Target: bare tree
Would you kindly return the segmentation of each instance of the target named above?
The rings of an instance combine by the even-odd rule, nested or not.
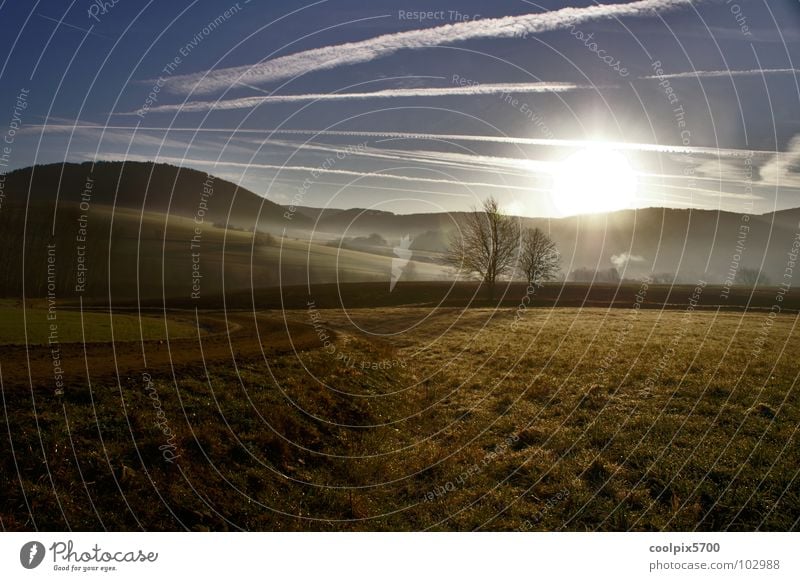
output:
[[[559,255],[556,245],[539,227],[531,229],[526,229],[523,233],[521,240],[521,247],[520,258],[518,268],[526,279],[529,285],[555,279],[559,271]]]
[[[474,208],[451,234],[448,243],[448,247],[444,259],[445,263],[464,273],[479,277],[487,287],[490,298],[494,298],[494,290],[497,279],[513,270],[515,257],[519,244],[520,231],[516,220],[501,211],[498,201],[494,197],[490,197],[483,202],[481,209]]]

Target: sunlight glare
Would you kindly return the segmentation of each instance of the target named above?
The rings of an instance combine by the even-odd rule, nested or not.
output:
[[[555,172],[552,195],[553,204],[562,216],[608,212],[631,207],[636,195],[636,176],[627,159],[622,153],[601,145],[596,145],[575,152],[561,162]]]

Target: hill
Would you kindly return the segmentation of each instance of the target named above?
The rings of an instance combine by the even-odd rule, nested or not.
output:
[[[82,251],[93,266],[88,271],[87,296],[104,297],[110,292],[125,300],[139,296],[187,296],[200,269],[206,294],[294,284],[389,281],[394,250],[402,237],[410,236],[411,263],[402,280],[438,280],[447,274],[437,263],[449,235],[467,214],[460,212],[400,215],[379,210],[296,207],[287,221],[286,208],[225,180],[195,170],[156,163],[100,162],[43,165],[11,172],[5,179],[6,200],[0,215],[0,226],[5,252],[0,262],[0,296],[21,296],[23,265],[26,279],[26,296],[44,296],[47,290],[47,244],[58,246],[58,294],[72,296]],[[703,278],[709,284],[737,284],[743,271],[762,269],[762,285],[781,283],[797,249],[800,208],[756,215],[708,210],[648,208],[563,218],[518,218],[522,227],[538,227],[550,234],[561,252],[562,278],[577,282],[611,282],[654,274],[655,282],[692,284]]]
[[[615,269],[620,278],[635,278],[654,272],[660,282],[693,283],[704,277],[709,283],[724,284],[732,269],[737,272],[747,269],[763,269],[763,282],[776,284],[782,281],[790,251],[800,230],[800,208],[759,215],[750,215],[724,211],[689,209],[647,208],[562,218],[518,218],[522,227],[537,227],[548,233],[560,249],[563,275],[569,280],[588,282],[598,272],[597,280],[605,280],[609,269]],[[316,221],[316,231],[327,233],[347,231],[349,236],[366,236],[378,232],[391,243],[408,234],[412,238],[411,249],[434,252],[443,250],[448,234],[463,217],[464,213],[397,214],[356,209],[344,210],[334,209],[302,208],[297,212]]]
[[[230,182],[193,169],[152,162],[87,162],[40,165],[10,172],[6,177],[5,191],[9,200],[24,202],[30,193],[30,202],[80,203],[86,199],[87,191],[90,204],[112,206],[193,219],[198,216],[208,223],[248,230],[281,227],[288,225],[303,228],[310,226],[310,220],[300,215],[290,225],[283,217],[284,207]]]

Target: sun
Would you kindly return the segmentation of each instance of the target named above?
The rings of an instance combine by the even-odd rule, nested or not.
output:
[[[626,157],[621,153],[603,145],[594,145],[580,150],[561,161],[555,172],[552,193],[552,201],[558,212],[563,216],[614,211],[631,207],[636,195],[636,176]]]

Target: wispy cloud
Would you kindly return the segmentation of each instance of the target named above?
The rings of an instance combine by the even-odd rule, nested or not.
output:
[[[561,169],[559,161],[519,157],[506,157],[467,153],[412,149],[408,150],[371,146],[366,148],[348,150],[347,156],[386,160],[414,167],[425,166],[443,166],[452,169],[484,172],[490,174],[529,179],[534,176],[549,178]],[[693,182],[721,182],[736,183],[752,178],[752,166],[732,157],[724,159],[698,156],[691,158],[695,168]],[[708,190],[696,185],[688,187],[679,183],[669,183],[664,180],[685,182],[686,178],[684,171],[668,174],[639,171],[637,177],[663,189],[695,191],[701,194],[719,195],[720,190]],[[343,151],[342,146],[314,143],[277,140],[269,140],[266,144],[294,150],[291,157],[302,152],[321,152],[339,154]],[[675,160],[680,164],[687,164],[685,157],[675,156]],[[254,140],[252,145],[261,147],[265,142]],[[743,173],[746,167],[751,167],[749,178]],[[747,195],[731,194],[731,197],[751,198]],[[764,160],[770,157],[762,156]]]
[[[215,163],[219,165],[245,168],[252,167],[259,169],[268,169],[280,172],[298,172],[306,174],[315,174],[336,175],[357,178],[375,178],[379,180],[384,180],[423,183],[462,187],[466,189],[477,188],[488,188],[504,190],[514,190],[530,192],[550,191],[546,189],[529,186],[517,186],[508,184],[468,181],[449,179],[429,178],[418,176],[410,176],[386,173],[380,171],[368,172],[340,169],[324,169],[317,167],[270,164],[232,162],[221,161]],[[467,194],[450,194],[456,196],[467,196]],[[203,160],[189,160],[189,162],[200,162]]]
[[[148,113],[200,112],[249,109],[268,104],[318,101],[347,101],[377,99],[496,95],[511,94],[561,93],[584,90],[608,89],[613,87],[563,82],[542,82],[477,84],[468,86],[446,87],[424,87],[402,88],[363,92],[323,93],[315,93],[284,95],[265,95],[222,100],[192,101],[181,104],[172,104],[156,106],[149,109]],[[772,69],[689,71],[665,74],[661,76],[651,75],[639,77],[635,80],[688,79],[750,77],[795,74],[800,73],[800,69],[786,68]],[[130,116],[137,115],[140,111],[127,111],[117,115]]]
[[[170,138],[165,134],[161,137],[155,136],[148,132],[139,132],[136,127],[115,127],[84,121],[73,120],[64,118],[49,118],[57,122],[43,125],[28,125],[21,128],[16,134],[21,135],[61,135],[66,139],[71,139],[82,137],[98,144],[119,144],[135,146],[145,146],[155,148],[185,148],[190,144],[186,141],[181,141]]]
[[[332,130],[280,129],[265,129],[258,131],[261,135],[303,135],[345,137],[366,137],[376,139],[398,139],[467,142],[501,143],[515,145],[546,146],[572,148],[581,148],[598,145],[590,140],[543,138],[530,138],[489,135],[449,134],[440,134],[409,132],[384,132]],[[754,151],[738,149],[664,144],[604,141],[603,145],[608,148],[623,151],[636,151],[658,153],[692,154],[725,157],[740,157],[747,154],[772,156],[775,151]]]
[[[405,50],[423,49],[477,39],[496,38],[511,38],[557,30],[591,21],[618,18],[648,16],[696,4],[703,0],[640,0],[628,3],[595,5],[579,8],[570,7],[548,12],[473,21],[383,35],[361,41],[322,47],[283,56],[252,65],[226,68],[173,77],[167,80],[167,90],[180,94],[206,94],[222,90],[241,82],[252,84],[267,83],[296,77],[311,72],[328,70],[343,66],[366,63]]]
[[[496,135],[450,134],[410,132],[386,132],[364,131],[266,128],[262,129],[233,128],[185,127],[168,127],[140,126],[135,129],[139,132],[149,132],[166,133],[185,132],[200,134],[208,133],[238,136],[255,134],[261,137],[261,142],[272,139],[276,136],[297,135],[308,135],[316,137],[365,137],[377,140],[386,139],[401,139],[446,142],[471,142],[498,143],[516,145],[573,148],[581,148],[596,145],[594,141],[577,139],[531,138]],[[747,150],[741,149],[647,143],[603,141],[603,145],[608,148],[623,151],[653,153],[692,154],[716,157],[729,157],[738,158],[747,155],[770,157],[775,155],[775,151],[767,150]],[[52,124],[45,126],[40,125],[28,126],[29,130],[56,132],[71,131],[73,127],[86,130],[119,130],[134,131],[134,126],[77,126]]]
[[[700,71],[690,71],[665,74],[661,76],[652,75],[648,76],[638,77],[639,80],[658,79],[703,78],[717,78],[755,76],[768,75],[795,74],[800,73],[800,69],[786,68],[780,68],[778,69],[762,69],[740,70],[722,70]]]
[[[796,135],[790,140],[787,151],[783,152],[774,152],[773,157],[761,166],[759,170],[760,183],[764,185],[785,187],[800,187],[800,135]]]
[[[377,91],[348,93],[319,93],[288,95],[270,95],[211,101],[194,101],[182,104],[163,105],[150,108],[147,113],[188,112],[203,112],[215,110],[225,110],[248,109],[271,103],[284,103],[314,101],[339,101],[418,97],[436,97],[517,94],[556,93],[580,90],[596,90],[603,87],[562,82],[532,82],[530,83],[507,83],[474,85],[461,87],[430,87],[389,89]],[[129,111],[119,115],[137,115],[139,111]]]
[[[557,163],[551,161],[483,155],[474,153],[466,153],[423,150],[404,150],[371,146],[361,149],[352,148],[346,151],[347,157],[360,157],[384,160],[403,164],[444,166],[453,169],[499,173],[505,176],[518,176],[529,178],[534,173],[543,173],[552,172]],[[302,152],[324,152],[339,155],[343,154],[343,148],[327,144],[307,143],[277,140],[269,140],[266,145],[282,147],[294,150],[293,155]],[[262,146],[264,142],[258,141],[254,145]]]
[[[172,163],[184,166],[197,166],[213,169],[215,174],[219,167],[239,168],[246,170],[273,170],[278,174],[283,172],[298,173],[315,176],[320,175],[334,175],[350,177],[359,179],[366,178],[373,178],[381,180],[424,183],[451,186],[458,186],[466,189],[477,188],[491,188],[509,191],[514,190],[530,192],[550,191],[545,189],[531,186],[517,186],[508,184],[470,181],[453,179],[429,178],[418,176],[401,175],[376,171],[372,172],[294,165],[267,164],[254,162],[243,162],[169,156],[159,156],[154,160],[145,156],[116,154],[107,152],[97,158],[110,160],[124,158],[129,161],[154,161],[158,163]],[[473,197],[469,194],[462,194],[446,192],[439,192],[439,194],[455,197]]]

